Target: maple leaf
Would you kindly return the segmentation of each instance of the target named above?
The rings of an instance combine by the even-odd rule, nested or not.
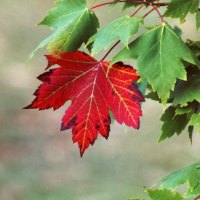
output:
[[[198,10],[198,6],[200,1],[198,0],[172,0],[172,1],[167,8],[166,12],[163,14],[166,16],[174,18],[180,18],[181,21],[183,21],[188,13],[191,12],[189,13],[194,13]]]
[[[169,175],[161,179],[158,183],[159,186],[160,184],[160,189],[171,189],[175,190],[181,186],[185,184],[187,184],[187,190],[184,195],[184,197],[188,198],[191,197],[196,197],[200,192],[200,163],[196,163],[194,164],[189,166],[185,168],[172,173]]]
[[[170,94],[170,91],[173,91],[176,83],[177,79],[186,80],[186,72],[183,60],[193,64],[199,64],[197,59],[195,56],[185,44],[182,40],[166,22],[148,31],[139,37],[135,40],[129,45],[129,49],[125,48],[116,55],[113,59],[112,64],[120,60],[129,59],[137,59],[138,67],[138,72],[141,77],[149,82],[152,87],[153,91],[156,91],[161,100],[163,104],[166,104]],[[176,53],[173,52],[176,51]]]
[[[128,44],[130,37],[136,34],[139,28],[139,25],[143,23],[143,18],[139,17],[132,17],[126,16],[121,18],[120,18],[113,21],[109,24],[103,28],[89,39],[88,44],[92,43],[93,41],[92,48],[92,54],[94,55],[104,49],[105,50],[114,42],[119,38],[122,43],[128,48]]]
[[[108,62],[99,62],[92,57],[82,52],[79,51],[75,52],[71,52],[54,55],[47,55],[48,63],[48,68],[56,64],[60,67],[53,69],[51,69],[37,78],[43,82],[35,92],[36,98],[27,108],[38,108],[42,110],[50,108],[57,109],[61,107],[66,101],[71,100],[71,104],[67,110],[62,120],[61,130],[72,129],[73,141],[79,144],[81,157],[90,144],[94,144],[99,132],[103,137],[108,138],[110,129],[110,118],[109,111],[112,111],[114,117],[120,124],[124,123],[137,129],[139,128],[139,119],[142,114],[140,102],[145,100],[134,83],[139,77],[135,70],[132,67],[119,62],[110,67]],[[107,73],[108,67],[110,69],[108,75]]]
[[[30,60],[34,56],[35,52],[44,47],[47,46],[47,48],[51,53],[54,52],[60,53],[65,51],[74,51],[78,49],[82,44],[87,42],[87,41],[92,35],[96,33],[99,26],[98,18],[96,16],[93,11],[87,8],[87,4],[86,0],[60,0],[56,2],[55,7],[49,11],[48,15],[38,24],[43,25],[48,27],[54,30],[52,34],[42,41],[31,54],[29,57]]]

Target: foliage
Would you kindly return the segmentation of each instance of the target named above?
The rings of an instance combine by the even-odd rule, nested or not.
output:
[[[196,163],[180,170],[174,172],[167,176],[163,178],[152,188],[145,189],[149,197],[153,200],[182,200],[186,198],[193,198],[197,197],[200,193],[200,163]],[[178,188],[179,188],[185,184],[187,184],[187,191],[182,195],[179,193],[174,191]],[[155,187],[156,185],[157,189]]]
[[[57,53],[67,51],[73,51],[79,48],[84,42],[86,43],[91,36],[96,33],[98,26],[99,28],[99,23],[97,18],[92,10],[88,9],[85,0],[78,0],[74,1],[70,0],[63,0],[57,2],[55,8],[52,9],[48,14],[38,25],[44,25],[54,30],[54,32],[38,45],[36,49],[32,53],[29,58],[31,58],[37,50],[46,46],[49,51]],[[81,32],[81,37],[80,35]]]
[[[151,0],[129,0],[125,1],[117,0],[101,3],[96,5],[88,6],[86,0],[58,0],[55,6],[39,24],[53,29],[53,33],[40,43],[30,56],[31,59],[36,51],[45,46],[50,53],[47,57],[49,63],[47,69],[58,64],[58,68],[51,69],[39,76],[42,83],[35,93],[36,98],[27,108],[37,108],[41,110],[50,108],[59,109],[66,101],[71,100],[71,104],[63,117],[61,130],[72,129],[73,141],[78,143],[82,156],[86,148],[96,140],[98,133],[108,139],[110,128],[110,111],[119,124],[124,123],[135,128],[139,128],[139,121],[142,114],[139,103],[149,98],[159,102],[166,108],[161,118],[163,125],[159,142],[176,134],[179,135],[187,128],[191,142],[193,133],[196,127],[200,132],[200,41],[183,40],[177,32],[177,26],[174,30],[166,18],[179,18],[182,24],[186,20],[189,13],[195,15],[197,32],[200,26],[200,17],[199,0],[173,0],[164,2]],[[188,190],[183,197],[196,196],[200,193],[198,163],[189,167],[174,173],[161,181],[161,187],[156,190],[150,189],[146,191],[152,199],[184,199],[179,194],[168,189],[176,190],[181,184],[188,182]],[[114,20],[104,27],[99,28],[99,22],[94,10],[103,6],[123,4],[123,10],[130,9],[134,11],[130,16],[125,16]],[[145,29],[146,25],[146,17],[153,12],[157,13],[161,23],[149,29]],[[120,42],[124,47],[109,61],[104,61],[110,53]],[[91,56],[107,49],[110,45],[110,49],[99,62]],[[137,71],[131,67],[122,63],[128,59],[137,60]],[[142,16],[138,13],[144,8],[150,9]],[[165,7],[164,13],[160,12],[160,7]],[[144,28],[141,32],[137,31],[144,24]],[[89,53],[80,52],[80,47]]]
[[[39,45],[33,52],[30,57],[32,57],[37,50],[47,45],[47,49],[56,57],[60,57],[63,52],[77,51],[82,44],[85,43],[93,55],[107,49],[110,45],[119,40],[111,49],[115,47],[120,42],[125,46],[113,59],[111,64],[128,59],[136,59],[138,66],[138,73],[141,77],[144,84],[148,83],[148,87],[151,95],[145,96],[152,98],[152,95],[160,102],[164,105],[171,102],[171,106],[166,110],[160,120],[164,122],[160,141],[177,133],[179,136],[189,123],[190,139],[195,125],[199,129],[198,117],[199,113],[200,89],[199,85],[200,81],[199,59],[200,49],[199,41],[195,42],[189,40],[185,43],[177,34],[169,24],[165,22],[158,10],[159,6],[166,6],[167,9],[164,16],[176,17],[184,20],[188,12],[197,14],[197,29],[199,20],[198,0],[188,2],[184,0],[174,0],[170,3],[159,3],[155,1],[139,2],[129,1],[125,3],[125,7],[136,7],[144,3],[146,7],[152,6],[154,8],[142,17],[136,15],[143,6],[141,6],[130,16],[122,17],[113,21],[106,26],[97,31],[99,24],[98,20],[93,10],[104,5],[113,4],[110,2],[96,5],[88,8],[85,0],[72,1],[70,0],[60,0],[48,14],[40,23],[54,29],[53,33],[43,41]],[[143,33],[129,44],[129,40],[137,34],[140,25],[144,24],[144,19],[151,11],[156,11],[161,19],[161,23]],[[64,88],[58,98],[48,98],[48,101],[43,95],[44,102],[48,102],[49,106],[43,107],[41,103],[37,108],[46,109],[55,103],[54,109],[64,104],[63,97],[66,96]],[[86,128],[92,136],[91,138],[87,137],[87,145],[83,148],[79,141],[79,147],[85,149],[96,140],[97,132],[93,135],[91,130]],[[60,81],[57,77],[59,83],[52,91],[51,86],[46,88],[46,92],[50,93],[56,89],[61,82],[65,81],[63,84],[68,84],[68,79],[61,78]],[[187,106],[191,107],[190,112],[180,114],[176,115],[176,110]],[[116,102],[120,116],[123,111],[120,109],[121,103],[127,100],[123,97],[120,101]],[[121,82],[126,81],[123,72],[117,75],[122,79]],[[105,82],[112,67],[108,66],[106,74]],[[98,119],[92,121],[93,128],[99,123]],[[74,60],[79,60],[78,53],[73,53]],[[77,81],[79,75],[75,74],[71,71],[67,76],[77,76]],[[42,98],[39,92],[40,89],[36,92],[37,98]],[[98,63],[102,63],[110,51]],[[81,102],[87,101],[87,96],[85,95]],[[135,123],[132,118],[132,123],[124,123],[129,126]],[[82,138],[77,140],[83,140],[85,134],[81,134]],[[82,72],[86,64],[82,63]],[[84,80],[81,87],[86,87]],[[126,87],[127,92],[131,92],[130,88]],[[125,121],[117,119],[118,122],[122,123]],[[114,1],[116,5],[122,1]],[[107,105],[103,105],[101,109],[105,109]],[[49,78],[52,71],[50,71],[47,78]],[[78,93],[72,97],[77,98]],[[95,81],[94,76],[90,81]],[[88,54],[88,60],[92,59]],[[66,67],[71,67],[66,63]],[[94,66],[95,65],[91,65],[91,70]],[[116,113],[113,117],[117,118]],[[142,92],[145,93],[145,87]],[[133,98],[132,103],[136,100]],[[64,98],[67,100],[72,98]],[[73,134],[75,130],[73,127]]]
[[[88,43],[90,43],[94,42],[92,47],[92,51],[91,52],[93,55],[98,53],[99,52],[104,49],[105,50],[114,42],[115,42],[118,37],[127,49],[128,47],[130,38],[137,33],[140,23],[143,23],[143,18],[137,17],[133,17],[125,16],[125,17],[115,20],[102,29],[92,37],[90,39]]]
[[[180,170],[179,170],[160,180],[159,183],[161,188],[171,189],[175,190],[182,185],[186,183],[187,184],[187,190],[184,195],[184,197],[194,197],[200,194],[200,163],[197,163]]]
[[[113,60],[113,62],[125,59],[136,58],[138,65],[138,72],[142,78],[146,79],[152,87],[153,91],[156,91],[161,100],[165,104],[169,97],[170,91],[174,89],[175,84],[178,79],[186,80],[186,72],[183,65],[182,61],[184,60],[193,64],[196,64],[195,58],[192,53],[184,43],[167,23],[163,23],[148,31],[144,34],[135,40],[130,44],[129,49],[125,49],[119,52]],[[173,52],[176,48],[176,54]]]
[[[188,13],[191,12],[189,13],[194,13],[198,11],[199,0],[189,0],[191,1],[185,0],[172,0],[172,1],[167,8],[166,13],[165,11],[165,16],[168,16],[174,18],[179,18],[183,21]]]

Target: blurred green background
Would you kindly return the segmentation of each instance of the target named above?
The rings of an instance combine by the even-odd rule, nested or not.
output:
[[[139,131],[114,123],[111,128],[111,132],[108,141],[99,136],[95,144],[87,150],[83,158],[80,158],[77,145],[72,143],[70,131],[59,133],[60,122],[66,106],[59,110],[54,112],[52,110],[40,112],[35,110],[23,110],[22,108],[33,100],[32,94],[40,83],[36,78],[44,69],[46,62],[43,56],[46,52],[42,51],[36,54],[29,67],[25,66],[26,58],[41,40],[49,34],[48,28],[34,26],[47,12],[53,5],[54,0],[0,0],[0,64],[1,68],[0,81],[0,200],[125,200],[131,197],[145,198],[143,187],[151,185],[158,179],[172,171],[190,164],[199,161],[200,137],[195,133],[193,145],[190,144],[187,133],[158,144],[158,138],[160,134],[161,124],[159,120],[163,110],[162,106],[152,101],[147,101],[142,105],[144,116],[141,121],[141,127]],[[103,7],[96,12],[103,24],[114,18],[118,17],[121,7],[114,7],[107,12]],[[190,15],[187,22],[181,26],[185,32],[184,38],[196,39],[200,37],[195,29],[194,18]],[[157,23],[160,21],[155,14],[146,21],[151,24]],[[174,22],[179,26],[179,20]]]

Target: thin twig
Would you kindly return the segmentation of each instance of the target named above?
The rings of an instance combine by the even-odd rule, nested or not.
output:
[[[95,9],[99,7],[101,7],[107,5],[113,4],[117,2],[115,1],[111,1],[113,2],[109,2],[98,4],[89,8],[92,10]]]
[[[129,16],[132,17],[136,15],[144,6],[144,4],[142,4],[134,13]]]
[[[153,8],[145,14],[144,13],[143,18],[147,17],[148,15],[154,11],[154,8]]]
[[[160,18],[162,23],[164,22],[164,20],[160,12],[156,6],[151,3],[148,4],[158,13],[158,14]]]
[[[89,8],[92,10],[97,8],[100,7],[113,4],[118,3],[128,3],[126,2],[133,3],[138,3],[146,5],[150,5],[150,4],[157,7],[166,6],[170,5],[168,4],[170,3],[151,2],[153,3],[148,2],[145,0],[121,0],[117,1],[112,1],[99,4],[96,5]]]
[[[110,53],[120,42],[120,40],[116,42],[104,56],[101,60],[101,62],[105,60],[105,59]]]
[[[124,0],[118,2],[126,2],[135,3],[139,3],[143,4],[148,5],[151,3],[149,2],[148,2],[145,0],[127,0],[123,1]],[[152,5],[160,7],[164,6],[168,6],[169,4],[170,3],[162,2],[163,3],[159,2],[152,2],[151,4],[154,4]]]

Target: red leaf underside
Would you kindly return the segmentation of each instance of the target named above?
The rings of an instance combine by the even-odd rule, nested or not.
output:
[[[36,97],[34,101],[28,106],[25,108],[37,108],[41,110],[52,108],[55,110],[61,107],[66,101],[71,100],[71,104],[66,111],[62,120],[61,130],[72,129],[73,141],[78,143],[81,156],[88,147],[93,144],[97,138],[98,134],[100,134],[107,139],[109,135],[111,119],[108,111],[112,111],[114,117],[120,124],[124,123],[137,129],[139,128],[139,119],[142,114],[140,102],[145,100],[134,83],[139,77],[134,69],[130,66],[119,63],[112,65],[109,70],[109,62],[100,62],[82,52],[78,51],[76,52],[63,53],[58,55],[47,55],[48,65],[47,69],[54,65],[58,65],[58,68],[52,69],[42,74],[38,78],[42,83],[34,94]]]

